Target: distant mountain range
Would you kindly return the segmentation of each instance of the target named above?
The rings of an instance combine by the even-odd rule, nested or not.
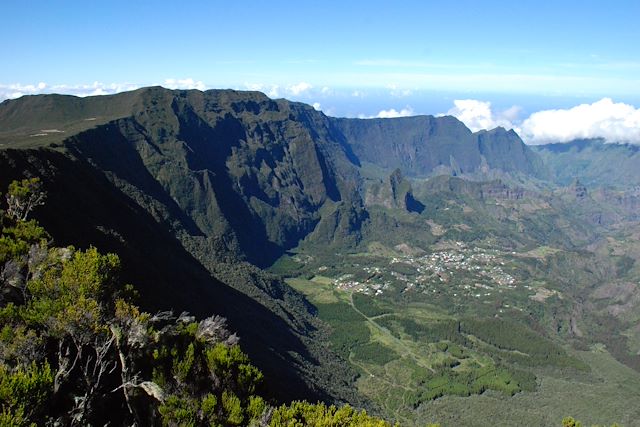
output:
[[[555,182],[561,185],[568,185],[576,178],[588,186],[610,186],[620,188],[640,186],[640,145],[607,143],[602,139],[583,139],[565,143],[558,143],[531,147],[543,160],[545,164],[549,169]]]

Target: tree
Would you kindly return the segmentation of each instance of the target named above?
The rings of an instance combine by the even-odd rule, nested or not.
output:
[[[32,210],[36,207],[44,204],[45,197],[45,193],[42,188],[39,178],[33,178],[29,179],[24,179],[20,181],[15,181],[10,184],[6,198],[8,206],[6,214],[10,217],[18,220],[25,221]]]

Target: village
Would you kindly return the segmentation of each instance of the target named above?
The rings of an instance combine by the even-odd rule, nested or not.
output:
[[[449,294],[454,297],[464,296],[476,298],[487,297],[493,294],[515,289],[517,285],[516,278],[505,271],[505,257],[508,253],[476,247],[470,249],[463,242],[457,242],[449,248],[419,256],[413,255],[400,255],[390,258],[387,265],[377,262],[373,265],[351,264],[355,269],[332,280],[338,290],[357,292],[376,297],[394,291],[401,294]]]

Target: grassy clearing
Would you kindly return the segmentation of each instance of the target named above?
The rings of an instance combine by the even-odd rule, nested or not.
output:
[[[325,285],[333,285],[333,279],[328,277],[317,275],[310,280],[313,282]]]
[[[325,304],[339,302],[340,300],[335,290],[331,286],[318,281],[314,281],[298,278],[286,278],[286,283],[305,295],[316,304]]]

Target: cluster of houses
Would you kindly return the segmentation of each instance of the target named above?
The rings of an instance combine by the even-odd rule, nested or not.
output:
[[[361,274],[344,274],[334,280],[335,287],[342,290],[362,293],[374,296],[382,295],[393,286],[403,293],[416,292],[425,294],[442,292],[445,286],[449,292],[454,291],[453,296],[466,295],[475,297],[490,296],[493,292],[516,288],[516,279],[505,271],[504,254],[498,251],[479,248],[468,248],[463,242],[455,242],[450,248],[420,256],[411,255],[397,256],[390,259],[388,267],[378,266],[363,266]],[[403,263],[402,268],[393,267]]]

